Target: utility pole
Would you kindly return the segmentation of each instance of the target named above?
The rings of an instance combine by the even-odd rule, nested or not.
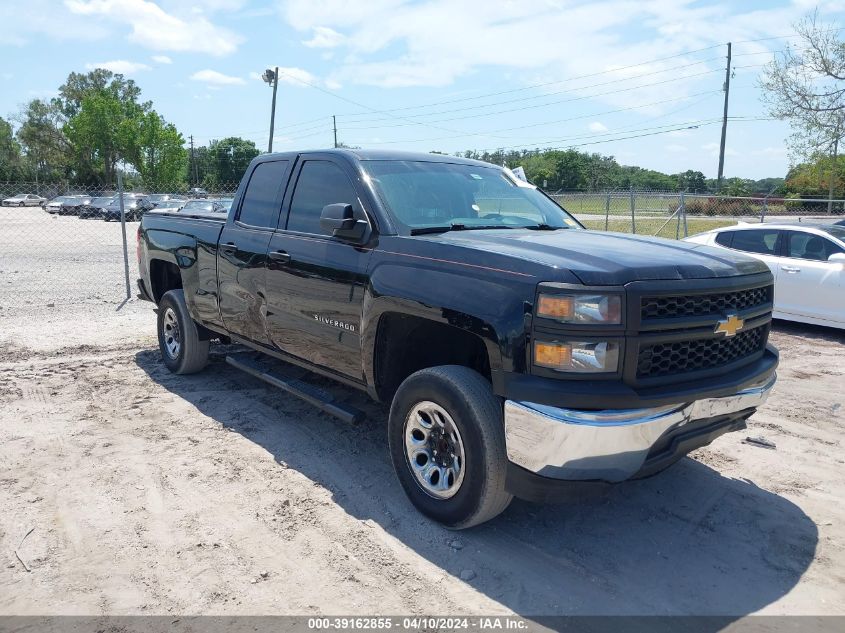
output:
[[[729,95],[731,72],[731,42],[727,43],[727,54],[726,75],[723,89],[725,93],[724,102],[723,118],[721,134],[719,161],[717,177],[717,193],[721,191],[723,177],[726,136],[727,123],[729,100]]]
[[[273,149],[273,142],[275,117],[276,99],[278,83],[279,71],[278,67],[275,67],[275,71],[267,68],[262,75],[262,79],[267,83],[272,86],[273,90],[270,126],[270,136],[268,144],[268,153],[272,153]]]
[[[833,147],[831,168],[829,176],[828,214],[832,214],[833,208],[834,187],[837,170],[838,149],[839,141],[839,128],[837,125],[836,132],[836,136]]]
[[[336,117],[334,114],[332,117],[333,121],[334,143],[334,148],[338,148],[337,135]]]
[[[194,186],[198,186],[198,177],[197,166],[195,158],[193,137],[194,136],[190,135],[190,148],[191,170],[194,175]]]

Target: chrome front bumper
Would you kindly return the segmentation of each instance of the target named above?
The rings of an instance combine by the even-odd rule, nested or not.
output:
[[[766,384],[741,391],[731,396],[705,399],[685,404],[642,409],[587,411],[552,407],[531,403],[506,400],[504,410],[507,451],[509,461],[533,473],[553,479],[581,481],[585,480],[624,481],[640,471],[650,450],[663,435],[699,420],[715,418],[761,406],[767,399],[776,379],[774,374]]]

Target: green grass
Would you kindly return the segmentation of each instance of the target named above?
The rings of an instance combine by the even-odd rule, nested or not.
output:
[[[674,239],[676,236],[677,220],[673,219],[661,229],[666,219],[638,219],[636,226],[636,234],[651,236],[656,235],[660,237]],[[704,231],[727,226],[732,226],[737,223],[733,220],[718,218],[709,219],[701,218],[688,218],[687,222],[688,234],[693,235]],[[608,223],[608,230],[613,232],[632,233],[631,219],[611,218]],[[580,221],[588,228],[595,230],[605,230],[605,219],[597,220],[589,219]],[[678,232],[680,238],[684,237],[682,223]]]

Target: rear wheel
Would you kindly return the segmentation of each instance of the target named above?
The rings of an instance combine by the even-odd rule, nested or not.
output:
[[[209,341],[200,339],[196,323],[191,319],[185,302],[183,289],[167,291],[159,303],[158,318],[158,335],[160,348],[165,365],[175,374],[186,374],[198,372],[208,364]]]
[[[388,431],[392,462],[403,489],[419,511],[453,529],[463,529],[482,523],[498,515],[508,506],[513,497],[504,490],[507,464],[501,402],[495,397],[488,381],[474,370],[460,366],[440,366],[419,371],[407,378],[399,388],[391,406]]]

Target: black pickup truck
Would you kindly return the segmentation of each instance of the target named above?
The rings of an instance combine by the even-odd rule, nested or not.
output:
[[[388,423],[389,451],[397,476],[410,500],[423,513],[453,528],[470,527],[498,515],[515,496],[539,502],[655,473],[726,432],[741,429],[773,388],[778,355],[769,342],[774,279],[764,263],[741,255],[687,243],[588,230],[541,191],[495,165],[445,156],[396,152],[331,150],[262,155],[250,163],[228,215],[151,212],[143,216],[138,235],[140,296],[157,304],[159,341],[165,365],[176,373],[196,372],[206,366],[210,341],[235,342],[260,352],[364,390],[375,400],[391,403]],[[229,362],[340,417],[358,420],[357,410],[232,355]]]

